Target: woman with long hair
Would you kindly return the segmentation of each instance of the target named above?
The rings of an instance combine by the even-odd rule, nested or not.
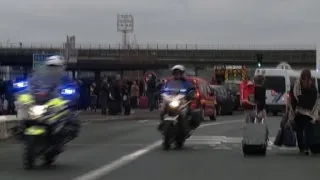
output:
[[[290,93],[291,112],[294,113],[290,116],[289,120],[293,120],[296,126],[296,131],[298,146],[301,154],[302,153],[308,156],[309,152],[310,142],[312,126],[311,122],[316,120],[318,117],[318,95],[316,87],[311,75],[311,71],[308,69],[304,69],[301,73],[300,78],[296,81],[292,90],[293,93]]]

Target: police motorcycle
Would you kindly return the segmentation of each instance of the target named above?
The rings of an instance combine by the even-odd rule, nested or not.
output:
[[[162,110],[161,115],[162,120],[161,125],[159,130],[161,131],[163,136],[163,140],[162,145],[164,150],[169,150],[172,144],[174,143],[176,148],[180,149],[184,146],[185,140],[191,136],[192,132],[196,127],[192,128],[191,123],[190,107],[189,105],[194,97],[194,91],[192,90],[188,92],[187,90],[180,86],[174,87],[170,87],[170,83],[167,87],[162,90],[161,96],[163,101],[162,104]]]
[[[76,93],[76,90],[72,84],[71,86],[65,85],[61,87],[57,87],[59,94],[51,95],[55,87],[46,89],[33,89],[29,91],[21,91],[16,94],[16,103],[18,110],[18,116],[21,120],[20,130],[20,135],[18,135],[23,142],[24,147],[23,154],[23,165],[25,169],[30,169],[34,168],[37,159],[40,157],[44,159],[44,165],[51,165],[59,154],[63,151],[64,145],[77,137],[80,127],[80,123],[76,120],[77,112],[72,110],[69,105]],[[24,86],[28,86],[27,82],[20,82],[14,86],[19,86],[20,90]]]

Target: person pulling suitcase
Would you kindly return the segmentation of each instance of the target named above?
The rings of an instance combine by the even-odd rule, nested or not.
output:
[[[269,134],[267,125],[265,123],[266,116],[265,105],[266,93],[266,89],[264,86],[264,77],[261,75],[259,75],[254,78],[254,94],[255,110],[254,110],[247,114],[245,127],[244,128],[244,132],[243,136],[242,147],[244,155],[254,154],[258,153],[259,154],[266,155],[268,143],[268,134]]]

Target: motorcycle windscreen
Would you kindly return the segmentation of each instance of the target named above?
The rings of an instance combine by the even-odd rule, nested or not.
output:
[[[165,93],[169,95],[183,94],[186,95],[187,91],[187,84],[185,82],[177,80],[170,80],[172,81],[168,81],[164,86],[163,89],[163,93]]]
[[[35,74],[30,80],[30,93],[34,98],[35,102],[38,104],[43,104],[52,99],[58,96],[58,91],[59,81],[60,80],[55,77],[50,76],[52,75],[40,74]]]

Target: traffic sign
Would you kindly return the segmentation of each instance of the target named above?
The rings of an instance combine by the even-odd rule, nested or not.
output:
[[[53,56],[55,54],[33,54],[33,68],[35,69],[43,65],[44,65],[44,63],[47,57]]]

